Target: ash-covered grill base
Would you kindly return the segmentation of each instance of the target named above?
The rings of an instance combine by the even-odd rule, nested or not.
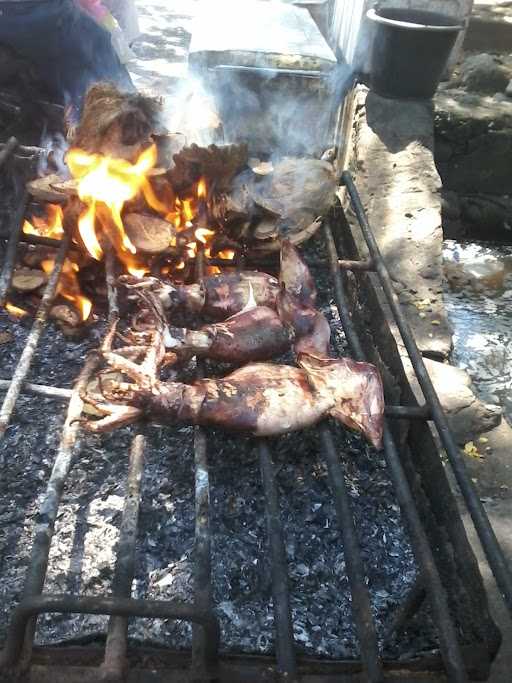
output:
[[[272,444],[289,567],[293,627],[298,653],[346,660],[359,656],[342,542],[318,436],[313,429],[275,440]],[[222,651],[268,654],[274,651],[274,629],[269,558],[267,547],[263,491],[257,451],[252,441],[212,432],[207,443],[210,474],[213,598],[221,629]],[[45,592],[96,595],[110,594],[125,490],[129,450],[135,427],[101,437],[85,435],[66,485],[53,540]],[[147,438],[133,598],[193,600],[194,494],[193,428],[144,427]],[[60,437],[64,408],[54,400],[23,396],[2,447],[8,467],[0,497],[0,531],[3,547],[0,625],[3,639],[10,611],[19,598],[36,518],[38,497],[43,493]],[[366,446],[360,437],[335,429],[336,447],[344,461],[379,637],[414,580],[417,570],[382,456]],[[52,325],[46,331],[31,372],[33,382],[70,387],[83,362],[85,351],[97,347],[103,325],[98,324],[83,342],[67,341]],[[52,644],[84,636],[105,635],[108,618],[97,616],[43,614],[38,621],[37,644]],[[128,631],[133,641],[163,645],[177,650],[191,647],[191,626],[186,622],[134,619]],[[308,253],[322,297],[322,310],[330,320],[335,343],[343,343],[343,333],[330,297],[321,249],[310,246]],[[26,328],[2,315],[1,326],[12,334],[14,340],[0,347],[3,376],[9,377],[24,344]],[[422,619],[425,628],[400,644],[401,654],[408,658],[436,646],[429,620]]]

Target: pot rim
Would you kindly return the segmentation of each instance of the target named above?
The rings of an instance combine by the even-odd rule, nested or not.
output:
[[[372,21],[400,29],[439,32],[457,32],[463,29],[463,26],[459,24],[438,26],[434,25],[409,22],[384,17],[378,14],[378,9],[372,8],[366,12],[366,17]],[[384,9],[403,9],[390,7],[388,8],[381,8]]]

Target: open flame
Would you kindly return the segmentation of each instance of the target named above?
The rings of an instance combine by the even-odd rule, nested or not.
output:
[[[78,180],[78,196],[87,207],[80,217],[78,223],[79,233],[89,254],[98,261],[104,256],[97,233],[96,217],[99,217],[97,207],[101,203],[107,208],[107,212],[101,212],[101,226],[118,253],[128,253],[135,254],[136,250],[125,232],[121,216],[122,210],[126,202],[134,198],[142,191],[146,201],[150,205],[159,203],[151,189],[146,176],[156,162],[156,148],[154,145],[142,152],[135,165],[123,159],[116,159],[98,154],[90,154],[79,149],[73,149],[68,152],[67,161],[72,176]]]
[[[160,271],[170,276],[186,268],[187,261],[196,258],[200,250],[205,260],[205,272],[212,274],[221,272],[219,267],[210,263],[216,232],[209,227],[208,186],[205,178],[201,177],[188,196],[176,196],[170,185],[167,192],[164,186],[159,191],[165,198],[160,198],[152,187],[150,179],[157,160],[157,147],[153,145],[142,152],[135,163],[74,148],[67,153],[66,162],[76,185],[78,196],[83,206],[73,240],[94,260],[101,261],[107,249],[112,248],[128,273],[140,278],[151,272],[155,262],[149,254],[139,253],[124,227],[123,210],[133,212],[142,202],[171,225],[169,247],[175,254]],[[81,293],[78,277],[79,266],[72,256],[64,262],[57,293],[72,303],[84,321],[90,317],[93,303]],[[46,217],[34,216],[24,222],[24,233],[60,239],[64,235],[62,206],[55,204],[46,204]],[[235,259],[234,249],[222,249],[217,256],[226,261]],[[47,274],[53,267],[53,260],[47,259],[40,264]],[[14,316],[27,313],[9,304]]]
[[[57,290],[57,294],[70,301],[80,314],[82,321],[86,321],[89,317],[92,309],[92,302],[82,294],[77,276],[79,269],[79,265],[69,259],[66,259],[63,264]],[[52,272],[54,265],[54,259],[46,259],[41,262],[42,269],[48,274]]]
[[[63,213],[61,205],[55,204],[46,204],[46,217],[44,218],[35,215],[31,216],[31,220],[25,220],[23,226],[23,233],[47,237],[55,239],[61,239],[64,233],[63,226]]]

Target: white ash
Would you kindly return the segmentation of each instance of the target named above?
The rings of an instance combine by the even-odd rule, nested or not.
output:
[[[271,446],[276,470],[288,561],[294,633],[298,652],[333,658],[358,656],[343,549],[325,467],[315,429],[273,440]],[[212,559],[214,606],[221,625],[221,646],[224,651],[267,653],[274,652],[272,593],[263,496],[258,457],[249,440],[209,433],[208,454],[210,473]],[[45,591],[93,595],[110,594],[123,504],[129,450],[135,427],[102,436],[85,435],[66,486],[57,521]],[[149,427],[142,491],[133,596],[140,598],[193,600],[194,540],[194,485],[193,428]],[[64,405],[45,399],[23,397],[3,445],[9,466],[0,498],[1,567],[3,580],[0,613],[0,635],[4,638],[8,617],[21,593],[38,500],[44,490],[55,455],[64,414]],[[345,469],[379,636],[415,578],[416,568],[382,456],[366,446],[361,438],[334,426],[335,438]],[[68,387],[79,370],[86,350],[98,344],[99,328],[82,344],[65,340],[50,326],[37,356],[31,380]],[[107,617],[51,614],[38,619],[37,642],[54,643],[92,634],[105,635]],[[129,630],[132,639],[179,649],[190,647],[191,629],[189,623],[161,620],[132,620]],[[27,333],[17,324],[8,324],[15,341],[0,347],[0,361],[7,377],[21,351]],[[427,627],[405,643],[409,655],[435,646],[427,619],[422,620]],[[325,294],[320,302],[333,327],[333,340],[342,342],[342,332],[332,301]]]

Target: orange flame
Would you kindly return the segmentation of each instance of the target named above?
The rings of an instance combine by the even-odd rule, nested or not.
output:
[[[92,308],[92,302],[81,293],[80,286],[77,277],[79,270],[78,264],[66,258],[63,265],[57,290],[57,294],[70,301],[79,312],[83,322],[89,318]],[[52,272],[54,265],[54,259],[46,259],[41,262],[42,269],[48,274]]]
[[[5,304],[5,308],[9,314],[17,318],[21,318],[29,313],[25,310],[10,303],[11,302],[6,302]]]
[[[207,243],[207,238],[215,235],[215,232],[206,228],[197,228],[195,231],[195,239],[205,244]]]
[[[205,178],[201,178],[199,181],[197,188],[197,197],[201,199],[205,199],[207,194]]]
[[[63,214],[62,207],[57,204],[46,204],[46,217],[42,218],[36,215],[32,215],[31,220],[25,220],[23,226],[23,233],[48,237],[56,239],[60,239],[64,235],[63,224]]]
[[[226,260],[233,260],[235,256],[235,251],[232,249],[224,249],[226,250],[219,251],[218,254],[219,257]]]
[[[148,172],[155,166],[157,158],[157,146],[153,145],[142,152],[135,165],[123,159],[117,159],[97,154],[91,154],[79,149],[71,149],[67,156],[67,163],[73,177],[78,180],[78,197],[88,206],[79,219],[79,231],[85,246],[92,257],[99,260],[103,254],[96,231],[97,203],[107,208],[108,224],[107,235],[118,252],[136,254],[136,249],[125,232],[121,216],[124,205],[142,192],[146,203],[152,208],[167,215],[169,209],[155,195],[147,177]],[[102,226],[105,230],[105,212],[102,212]]]

